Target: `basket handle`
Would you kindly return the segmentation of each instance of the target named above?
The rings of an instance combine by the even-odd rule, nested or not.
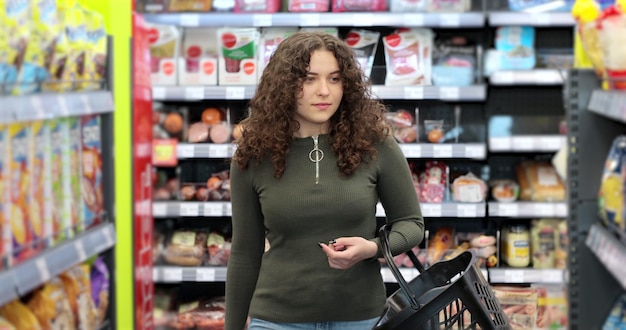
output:
[[[417,310],[421,308],[421,306],[417,300],[414,293],[411,289],[394,262],[392,253],[389,244],[390,225],[386,224],[380,228],[379,233],[383,255],[389,267],[397,281],[401,289],[409,301],[412,309]],[[424,268],[415,255],[410,249],[405,253],[407,253],[418,270],[420,274],[424,272]]]

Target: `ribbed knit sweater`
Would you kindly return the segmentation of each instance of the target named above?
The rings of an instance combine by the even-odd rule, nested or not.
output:
[[[384,309],[386,293],[380,270],[380,263],[376,260],[365,260],[346,270],[331,269],[325,254],[318,244],[340,237],[359,236],[376,242],[379,247],[378,257],[382,256],[380,242],[377,237],[376,205],[379,200],[385,210],[387,223],[393,223],[390,244],[393,254],[399,254],[419,244],[424,236],[424,223],[406,159],[398,145],[391,137],[379,145],[377,159],[361,165],[354,175],[347,178],[340,176],[336,163],[337,159],[329,145],[329,135],[320,135],[319,146],[325,156],[319,163],[318,181],[316,184],[316,163],[310,160],[309,153],[314,147],[313,138],[297,138],[291,145],[286,161],[286,169],[282,178],[276,180],[271,162],[267,160],[255,168],[254,163],[243,172],[234,163],[231,167],[231,191],[233,236],[226,281],[226,330],[243,330],[248,316],[275,322],[311,322],[363,320],[380,316]],[[270,249],[264,253],[265,236],[270,241]]]

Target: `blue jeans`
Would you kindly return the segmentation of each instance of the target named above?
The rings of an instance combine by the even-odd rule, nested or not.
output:
[[[370,330],[375,326],[379,318],[379,317],[370,319],[357,321],[333,322],[335,321],[325,322],[299,323],[274,323],[256,318],[251,318],[249,325],[248,330]]]

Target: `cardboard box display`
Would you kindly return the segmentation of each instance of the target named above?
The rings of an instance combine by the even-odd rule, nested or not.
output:
[[[218,51],[217,28],[192,28],[184,30],[181,55],[178,59],[179,66],[178,77],[179,85],[217,85],[218,79]]]
[[[219,67],[218,81],[219,85],[255,85],[257,82],[257,47],[260,38],[260,34],[258,28],[220,28],[218,31],[218,41],[220,46],[219,61],[218,67]]]

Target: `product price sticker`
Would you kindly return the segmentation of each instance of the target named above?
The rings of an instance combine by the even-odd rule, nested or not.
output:
[[[186,87],[184,90],[184,96],[185,100],[200,100],[204,99],[205,92],[204,87]]]
[[[59,115],[62,117],[66,117],[70,115],[69,109],[67,103],[65,96],[64,96],[60,94],[56,96],[57,99],[57,103],[59,107]]]
[[[45,259],[43,258],[37,258],[35,261],[35,265],[39,273],[42,284],[44,282],[48,282],[51,277],[47,263]]]
[[[498,206],[498,216],[507,217],[514,217],[519,215],[519,209],[517,204],[513,203],[499,203]]]
[[[404,88],[404,98],[407,99],[413,99],[420,100],[424,99],[424,88],[421,86],[408,86]]]
[[[199,282],[212,282],[216,281],[216,273],[214,268],[210,268],[206,267],[208,268],[197,268],[196,271],[196,281]]]
[[[320,14],[310,13],[306,13],[304,14],[300,14],[300,26],[319,26],[320,24]]]
[[[505,283],[525,283],[525,271],[523,270],[505,270],[504,273],[505,279]]]
[[[270,14],[254,14],[252,18],[252,23],[254,27],[268,27],[272,26],[272,15]]]
[[[548,150],[550,151],[554,150],[558,150],[563,146],[566,144],[566,137],[562,136],[543,136],[539,138],[538,145],[539,146],[544,150]]]
[[[237,86],[238,87],[226,87],[226,93],[225,98],[231,100],[243,100],[245,97],[245,87],[241,87]]]
[[[551,203],[537,203],[533,205],[533,211],[534,215],[539,216],[554,216],[555,214],[555,205]]]
[[[178,158],[194,158],[195,154],[195,148],[193,144],[178,144],[176,153]]]
[[[166,99],[166,89],[163,87],[159,87],[157,86],[152,88],[152,99],[155,100],[162,100]]]
[[[200,18],[201,17],[197,14],[180,14],[180,19],[179,21],[181,26],[195,27],[199,26]]]
[[[459,14],[449,13],[442,13],[444,14],[440,14],[439,21],[441,27],[460,27],[461,17]]]
[[[153,205],[153,216],[156,217],[162,217],[167,216],[167,205],[164,203],[158,202],[154,202]]]
[[[424,217],[442,217],[442,204],[438,203],[421,203],[420,206],[422,212]]]
[[[190,202],[184,202],[180,204],[180,216],[184,216],[195,217],[199,216],[199,207],[198,203]]]
[[[517,136],[512,138],[512,146],[514,150],[518,150],[527,151],[535,150],[535,141],[537,140],[532,137],[524,136]]]
[[[433,157],[436,158],[451,158],[453,155],[453,146],[448,144],[449,145],[433,145]]]
[[[440,87],[439,93],[440,95],[440,99],[445,100],[459,100],[460,98],[460,88],[456,87]]]
[[[74,243],[74,247],[76,251],[78,257],[78,261],[81,262],[87,259],[87,255],[82,241],[81,240],[78,240]]]
[[[168,282],[181,282],[183,277],[183,269],[178,267],[164,267],[162,271],[163,277],[163,281]]]
[[[477,204],[467,204],[459,203],[461,204],[457,204],[457,216],[460,217],[467,217],[471,218],[473,217],[477,217]]]
[[[209,149],[209,157],[212,158],[227,158],[231,156],[231,152],[230,151],[231,149],[229,144],[212,144]]]
[[[369,13],[355,13],[357,14],[353,14],[353,18],[352,23],[353,21],[354,26],[372,26],[374,17],[373,14]]]
[[[421,158],[422,156],[422,146],[418,144],[400,144],[400,147],[404,154],[406,158]]]
[[[224,216],[222,203],[214,202],[208,202],[203,204],[203,215],[206,216],[215,217]]]
[[[420,27],[424,25],[424,16],[425,15],[417,13],[419,14],[404,14],[403,17],[404,26],[416,26]]]
[[[468,145],[466,146],[465,147],[465,157],[469,158],[478,159],[484,159],[486,155],[486,151],[484,145]]]

